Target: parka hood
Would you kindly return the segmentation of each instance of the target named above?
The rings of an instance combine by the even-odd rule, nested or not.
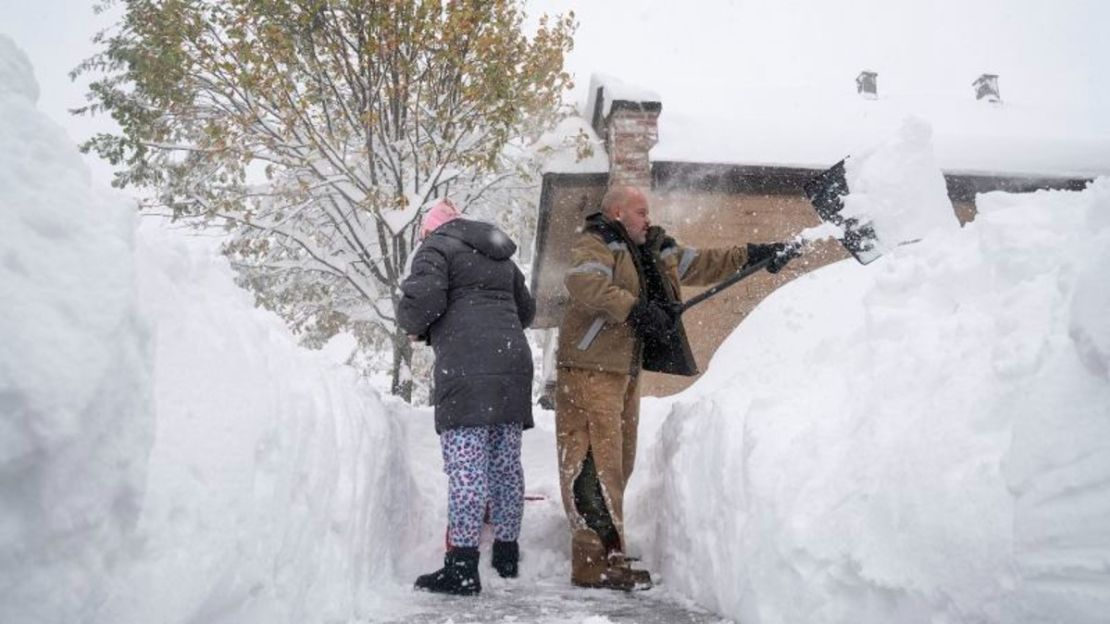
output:
[[[494,225],[482,222],[459,218],[438,227],[432,234],[446,236],[459,240],[488,257],[495,260],[504,260],[510,258],[515,252],[517,247],[510,237]]]

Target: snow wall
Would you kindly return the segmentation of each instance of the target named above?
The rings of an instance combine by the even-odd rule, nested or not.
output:
[[[152,361],[149,328],[139,314],[133,249],[136,218],[133,204],[93,188],[73,141],[35,109],[39,91],[28,60],[5,35],[0,39],[0,388],[0,622],[87,621],[106,590],[97,580],[111,574],[139,517],[145,469],[154,427],[150,369]]]
[[[779,289],[760,305],[719,349],[702,380],[671,401],[646,401],[643,457],[631,485],[630,533],[668,585],[743,623],[1103,622],[1110,611],[1110,248],[1110,179],[1098,179],[1084,192],[992,193],[978,196],[979,217],[963,229],[956,227],[947,202],[936,202],[937,172],[918,165],[932,161],[927,124],[913,120],[896,139],[867,155],[849,171],[849,186],[872,194],[853,205],[881,206],[892,195],[917,204],[890,206],[922,229],[897,234],[923,240],[892,249],[866,268],[849,260],[817,270]]]
[[[149,219],[139,228],[133,201],[92,187],[73,141],[35,108],[37,88],[28,59],[4,35],[0,40],[0,361],[0,622],[302,623],[349,620],[377,607],[382,583],[395,586],[393,568],[404,544],[434,541],[412,533],[430,525],[433,506],[416,491],[404,449],[404,407],[382,399],[341,362],[346,353],[340,344],[323,352],[305,351],[276,316],[255,308],[251,296],[234,285],[232,271],[218,251],[218,240],[185,236]]]

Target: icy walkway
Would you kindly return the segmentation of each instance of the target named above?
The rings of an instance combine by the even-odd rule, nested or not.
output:
[[[705,611],[660,587],[651,590],[631,593],[573,588],[568,582],[547,581],[537,582],[516,582],[485,590],[478,597],[448,597],[414,592],[412,604],[419,612],[394,620],[390,620],[385,624],[469,624],[518,623],[541,624],[604,624],[608,622],[626,624],[724,624],[731,621]]]
[[[408,450],[429,515],[421,523],[431,525],[429,543],[421,545],[421,553],[398,570],[397,584],[380,610],[370,614],[369,622],[395,624],[476,624],[480,623],[575,624],[713,624],[730,622],[705,610],[668,587],[665,577],[651,590],[628,593],[608,590],[587,590],[573,587],[569,581],[569,533],[559,496],[556,472],[553,413],[536,409],[536,428],[525,432],[522,452],[527,492],[533,500],[526,503],[521,538],[522,560],[519,580],[500,579],[489,564],[489,535],[482,541],[480,571],[484,591],[477,597],[450,597],[408,590],[416,575],[433,570],[442,563],[441,532],[445,521],[446,479],[442,476],[438,440],[432,429],[430,409],[414,410],[408,422]],[[633,542],[633,555],[642,550]]]

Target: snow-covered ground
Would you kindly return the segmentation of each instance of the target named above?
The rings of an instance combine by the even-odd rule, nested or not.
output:
[[[662,583],[650,592],[607,599],[569,589],[566,524],[558,503],[551,413],[541,412],[524,441],[528,493],[521,579],[503,582],[483,563],[484,594],[473,601],[412,594],[411,579],[441,563],[446,489],[430,412],[386,399],[341,364],[345,345],[305,352],[276,317],[255,308],[210,239],[187,237],[154,220],[137,225],[130,200],[93,188],[70,140],[35,109],[36,86],[27,60],[0,35],[0,553],[0,622],[290,623],[411,621],[659,622],[672,613],[698,621],[714,620],[686,600],[746,624],[765,622],[1101,622],[1110,610],[1110,208],[1110,180],[1100,179],[1085,192],[981,195],[977,220],[961,230],[937,217],[937,202],[891,206],[891,192],[935,187],[927,132],[918,124],[852,169],[857,208],[880,218],[897,207],[916,226],[896,235],[922,241],[893,247],[867,268],[847,261],[810,273],[774,293],[722,346],[701,381],[680,396],[644,403],[640,457],[626,505],[630,543]],[[902,184],[867,184],[883,170]]]

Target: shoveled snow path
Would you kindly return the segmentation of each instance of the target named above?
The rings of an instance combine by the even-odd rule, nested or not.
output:
[[[510,583],[488,590],[476,597],[449,597],[420,593],[415,594],[411,605],[421,611],[396,620],[389,620],[386,624],[441,624],[446,622],[464,624],[517,622],[535,624],[601,624],[605,622],[637,624],[723,624],[730,621],[692,605],[661,587],[646,591],[629,593],[603,590],[589,590],[572,587],[566,580],[548,580],[537,582]]]
[[[520,541],[522,553],[520,579],[501,580],[489,564],[489,534],[482,538],[480,572],[484,592],[475,597],[451,597],[407,590],[417,575],[438,568],[442,563],[442,528],[446,520],[446,480],[429,410],[419,410],[408,428],[409,456],[420,481],[421,495],[427,502],[435,533],[427,547],[401,565],[396,579],[399,591],[391,596],[384,613],[372,614],[369,621],[396,624],[464,624],[516,622],[542,624],[603,624],[607,622],[637,624],[725,624],[731,621],[705,610],[668,588],[662,577],[654,588],[646,591],[624,592],[575,588],[569,581],[569,535],[558,491],[553,413],[536,409],[536,427],[525,432],[522,452],[528,496]],[[634,543],[629,547],[635,555],[638,549]]]

